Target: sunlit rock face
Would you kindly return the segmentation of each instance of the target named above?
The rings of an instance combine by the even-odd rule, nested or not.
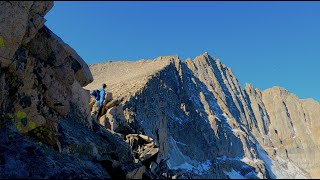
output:
[[[57,145],[56,138],[57,126],[61,118],[74,117],[86,124],[90,125],[88,108],[84,108],[89,101],[88,92],[81,88],[93,80],[92,75],[87,65],[76,52],[46,27],[42,25],[45,23],[44,15],[53,7],[53,2],[31,2],[1,2],[1,12],[0,16],[2,20],[0,31],[0,36],[3,42],[0,48],[1,57],[0,66],[1,87],[0,92],[0,114],[10,114],[17,119],[16,124],[20,132],[25,133],[41,130],[39,128],[46,129],[46,135],[41,137],[43,142],[53,145]],[[18,119],[24,118],[26,122],[22,124]]]
[[[286,160],[289,160],[308,173],[314,178],[320,177],[319,170],[319,153],[318,149],[319,143],[319,126],[320,104],[316,101],[311,99],[301,100],[295,95],[280,87],[274,87],[261,92],[258,89],[254,90],[251,88],[245,88],[253,102],[259,93],[259,102],[252,103],[252,106],[259,106],[263,111],[254,110],[257,118],[261,117],[261,112],[267,112],[265,118],[269,123],[267,131],[264,135],[268,143],[264,143],[264,148],[271,157],[279,157]],[[261,140],[264,136],[258,135],[256,137]]]
[[[154,138],[159,148],[158,161],[169,158],[167,164],[170,169],[179,170],[185,173],[182,177],[205,178],[237,178],[241,177],[254,178],[302,178],[317,177],[317,140],[318,134],[316,130],[318,126],[317,120],[320,108],[318,102],[311,100],[300,100],[295,96],[283,89],[275,87],[262,92],[248,83],[243,90],[232,71],[218,60],[208,54],[204,53],[193,60],[181,60],[176,56],[164,56],[151,60],[142,60],[134,62],[107,62],[90,66],[94,79],[85,89],[95,89],[100,87],[103,82],[107,83],[108,89],[114,96],[123,99],[120,105],[123,110],[123,118],[119,121],[126,126],[130,126],[135,133],[142,133]]]

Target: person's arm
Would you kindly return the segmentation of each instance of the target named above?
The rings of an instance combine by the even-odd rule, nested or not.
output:
[[[105,96],[105,92],[106,91],[102,90],[100,92],[100,108],[103,104],[103,103]]]

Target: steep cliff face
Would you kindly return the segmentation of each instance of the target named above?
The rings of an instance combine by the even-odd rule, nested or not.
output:
[[[314,178],[319,177],[319,137],[319,116],[320,108],[319,103],[311,99],[301,100],[295,95],[280,87],[274,87],[261,92],[258,89],[254,90],[248,86],[246,89],[251,99],[259,98],[259,102],[254,102],[255,106],[258,105],[261,109],[254,109],[257,118],[264,116],[268,123],[267,133],[263,135],[268,139],[269,143],[264,144],[265,148],[270,156],[277,157],[287,160],[289,160],[310,174]],[[260,140],[263,136],[256,135]],[[256,97],[258,93],[260,97]],[[262,111],[264,115],[260,115]]]
[[[116,97],[124,97],[118,108],[122,109],[123,115],[119,123],[132,127],[131,131],[148,135],[154,139],[159,147],[158,161],[169,158],[166,165],[171,169],[178,170],[184,172],[182,177],[205,178],[247,177],[252,178],[304,178],[317,177],[318,163],[314,160],[317,156],[317,135],[317,119],[319,111],[319,103],[311,100],[301,100],[281,88],[274,88],[263,91],[254,88],[248,83],[244,91],[230,69],[213,57],[205,53],[192,60],[188,59],[183,61],[176,56],[159,57],[153,60],[142,60],[135,62],[109,62],[91,65],[94,81],[84,88],[91,89],[96,89],[103,83],[107,83],[109,91]]]
[[[262,160],[258,160],[258,153],[255,145],[255,141],[246,127],[253,124],[244,95],[239,84],[228,68],[206,53],[193,60],[180,61],[177,56],[161,57],[151,61],[125,62],[108,62],[101,65],[97,64],[90,67],[96,80],[84,88],[93,89],[98,88],[101,83],[106,82],[112,95],[120,95],[125,97],[121,104],[125,118],[122,123],[129,125],[137,133],[142,133],[152,137],[160,148],[159,152],[158,161],[169,158],[167,164],[170,169],[177,169],[192,172],[192,177],[225,178],[241,172],[241,176],[250,178],[259,177],[269,177]],[[123,73],[127,71],[131,71],[137,74]]]
[[[130,146],[121,138],[108,131],[98,124],[92,121],[88,106],[90,92],[81,88],[94,80],[88,66],[76,52],[46,27],[42,25],[45,21],[44,16],[53,6],[53,2],[20,2],[2,1],[0,5],[0,135],[0,178],[104,178],[134,176],[135,168],[140,164],[134,164]]]

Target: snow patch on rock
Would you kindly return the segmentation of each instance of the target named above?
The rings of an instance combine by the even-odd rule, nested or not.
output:
[[[258,153],[260,157],[265,163],[267,169],[272,179],[284,179],[288,178],[293,179],[308,179],[311,178],[298,167],[294,164],[288,160],[285,160],[278,156],[275,157],[275,160],[270,159],[266,152],[263,150],[261,146],[257,144],[257,147]]]

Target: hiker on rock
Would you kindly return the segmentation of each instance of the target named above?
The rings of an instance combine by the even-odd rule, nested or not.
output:
[[[97,99],[96,97],[96,101],[99,102],[99,107],[98,116],[101,115],[102,111],[104,108],[103,106],[106,94],[106,90],[107,86],[104,82],[102,85],[102,88],[100,88],[98,93],[99,93],[97,97],[100,99]]]
[[[95,120],[97,120],[98,116],[102,114],[101,113],[103,108],[103,103],[106,95],[106,91],[105,91],[107,86],[104,82],[102,85],[102,88],[96,90],[90,91],[91,98],[92,100],[89,104],[91,112],[91,115],[94,116]]]
[[[101,108],[103,104],[105,98],[106,92],[105,91],[107,86],[104,82],[102,85],[102,88],[99,89],[99,100],[96,101],[99,101],[99,107]]]

